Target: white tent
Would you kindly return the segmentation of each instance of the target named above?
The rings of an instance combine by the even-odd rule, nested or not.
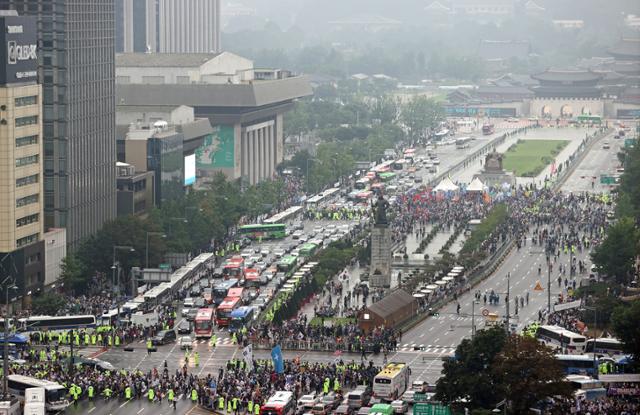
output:
[[[454,191],[458,190],[458,186],[454,183],[453,182],[450,177],[446,177],[432,190],[435,192],[443,192]]]
[[[475,177],[467,187],[466,190],[469,192],[481,192],[485,190],[486,190],[487,186],[484,185],[481,180],[477,177]]]

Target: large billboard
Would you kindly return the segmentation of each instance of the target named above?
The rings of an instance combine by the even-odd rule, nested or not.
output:
[[[187,186],[194,184],[196,180],[196,158],[195,154],[191,154],[184,158],[184,185]]]
[[[23,83],[37,81],[38,59],[37,37],[36,30],[36,18],[27,16],[2,16],[0,19],[0,84]]]
[[[211,170],[225,168],[233,168],[235,163],[235,138],[234,127],[231,125],[219,125],[214,127],[214,132],[205,137],[203,144],[196,151],[196,165],[198,169]]]

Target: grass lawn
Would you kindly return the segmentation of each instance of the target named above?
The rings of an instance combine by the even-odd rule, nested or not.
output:
[[[518,140],[517,144],[512,145],[504,155],[503,164],[503,168],[507,171],[513,171],[517,177],[535,177],[548,165],[552,163],[555,156],[559,154],[570,141],[564,140]]]

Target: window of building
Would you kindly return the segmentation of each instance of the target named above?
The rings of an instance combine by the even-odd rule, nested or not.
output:
[[[38,135],[30,135],[32,136],[20,137],[16,138],[16,147],[20,147],[29,145],[38,144]]]
[[[163,76],[143,76],[142,79],[142,83],[145,84],[153,84],[157,85],[166,83],[165,82],[165,77]]]
[[[16,187],[20,187],[32,184],[38,183],[39,181],[39,174],[34,174],[36,175],[32,175],[16,179]]]
[[[23,97],[19,97],[15,98],[15,106],[17,107],[21,107],[31,105],[36,105],[38,102],[37,96],[27,96]]]
[[[31,264],[40,262],[41,258],[41,257],[40,253],[36,253],[25,258],[25,265],[29,265]]]
[[[24,117],[19,117],[15,119],[15,126],[18,127],[33,125],[37,124],[38,122],[38,116],[26,116]]]
[[[39,215],[37,212],[36,214],[32,214],[18,219],[16,221],[16,227],[20,227],[28,225],[39,221]]]
[[[21,207],[29,205],[35,203],[37,203],[39,199],[39,194],[35,194],[20,198],[16,200],[16,207]]]
[[[18,248],[29,245],[38,241],[39,237],[39,233],[36,233],[16,240],[16,244]]]
[[[16,159],[16,167],[21,167],[30,165],[35,164],[37,164],[39,160],[39,155],[33,155],[29,156],[23,157]]]

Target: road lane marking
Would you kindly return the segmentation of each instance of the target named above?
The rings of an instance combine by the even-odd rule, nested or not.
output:
[[[94,407],[93,407],[87,411],[89,412],[87,413],[90,413],[96,409],[95,405]]]
[[[118,407],[121,408],[125,406],[125,405],[129,403],[129,400],[126,401],[122,404]]]
[[[139,414],[144,411],[145,408],[142,408],[136,413]]]

